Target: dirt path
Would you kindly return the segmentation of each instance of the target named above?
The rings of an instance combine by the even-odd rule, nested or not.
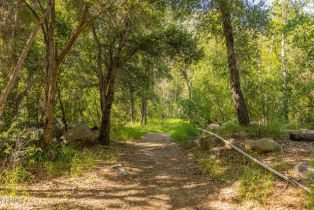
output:
[[[31,186],[25,191],[27,194],[24,198],[28,199],[23,202],[23,209],[124,209],[156,209],[160,210],[167,209],[210,209],[203,206],[203,201],[210,198],[215,199],[212,195],[213,187],[210,180],[203,176],[196,167],[195,161],[179,149],[179,147],[171,141],[169,136],[164,134],[148,133],[143,140],[128,144],[125,153],[120,157],[120,162],[129,174],[123,177],[118,170],[106,165],[99,165],[94,169],[86,173],[83,177],[75,178],[60,177],[49,181],[46,180]]]

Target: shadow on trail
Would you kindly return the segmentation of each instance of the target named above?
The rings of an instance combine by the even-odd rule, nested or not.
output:
[[[87,181],[82,178],[80,187],[76,187],[67,181],[58,181],[58,185],[63,187],[59,188],[28,190],[23,190],[28,194],[30,199],[36,198],[41,199],[54,200],[59,201],[43,205],[37,203],[38,207],[52,209],[209,209],[202,206],[203,200],[208,199],[210,194],[213,193],[213,184],[202,175],[197,167],[195,161],[189,158],[170,140],[169,136],[160,134],[148,134],[145,139],[135,143],[128,144],[125,154],[121,156],[120,160],[130,174],[125,177],[102,174],[100,169],[96,172],[99,180],[103,180],[110,184],[83,184]],[[111,174],[113,173],[111,168]]]

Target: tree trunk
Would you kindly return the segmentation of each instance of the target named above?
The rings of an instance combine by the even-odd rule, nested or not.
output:
[[[275,40],[275,36],[273,34],[272,39],[270,46],[269,55],[268,67],[267,70],[268,68],[268,73],[272,72],[271,71],[271,67],[272,61],[271,63],[273,48]]]
[[[282,108],[282,112],[283,116],[287,123],[289,120],[289,116],[288,118],[289,113],[289,109],[288,105],[289,101],[288,97],[287,80],[287,73],[285,63],[285,34],[286,16],[287,9],[286,6],[286,1],[284,1],[283,9],[282,14],[283,28],[282,32],[281,49],[281,71],[283,79],[283,98],[282,103],[283,101]]]
[[[263,123],[267,122],[266,121],[266,116],[265,99],[263,83],[263,78],[261,62],[261,57],[259,52],[257,52],[258,60],[258,71],[259,75],[260,89],[261,105],[262,122]]]
[[[133,90],[130,90],[130,119],[131,123],[134,123],[135,121],[135,110],[134,95]]]
[[[47,29],[47,38],[46,47],[49,49],[45,52],[49,54],[45,56],[48,63],[47,68],[48,68],[47,73],[47,87],[46,112],[46,117],[44,125],[44,140],[47,147],[52,140],[53,122],[53,114],[55,102],[57,82],[58,78],[59,70],[61,65],[72,48],[82,31],[91,25],[95,19],[95,17],[90,20],[86,22],[84,17],[79,25],[72,34],[66,45],[59,55],[57,56],[55,44],[54,39],[55,17],[55,0],[50,0],[49,2],[51,9],[49,25]],[[82,17],[86,16],[88,8],[87,3],[83,10]]]
[[[66,118],[66,114],[63,104],[61,94],[60,88],[58,86],[57,88],[58,94],[59,104],[61,109],[62,115],[62,120],[65,127],[65,131],[69,130],[68,129]]]
[[[100,97],[101,109],[103,111],[102,109],[105,107],[105,89],[103,73],[102,64],[102,50],[100,41],[97,35],[95,27],[92,27],[92,31],[94,39],[97,49],[97,72],[98,80]]]
[[[102,110],[102,119],[100,129],[99,142],[104,145],[109,145],[110,143],[110,117],[112,104],[114,99],[115,87],[116,78],[120,67],[120,58],[121,52],[125,44],[130,24],[128,17],[126,17],[125,20],[125,26],[124,30],[120,33],[120,38],[119,36],[118,44],[115,50],[112,61],[109,66],[107,70],[106,79],[103,84],[106,95],[105,96],[104,108]]]
[[[290,140],[299,141],[314,141],[314,131],[309,130],[307,131],[300,131],[290,132],[289,134],[289,138]]]
[[[54,34],[56,22],[55,13],[55,0],[49,0],[49,4],[51,8],[50,13],[48,20],[47,32],[46,49],[46,78],[46,104],[44,128],[44,142],[47,150],[49,150],[48,147],[52,139],[53,131],[53,113],[54,105],[56,90],[56,86],[58,74],[58,69],[56,57],[55,48]]]
[[[112,67],[108,69],[107,74],[110,74],[110,79],[108,85],[108,91],[105,100],[105,106],[102,110],[102,119],[100,129],[100,133],[99,140],[101,144],[105,145],[109,145],[110,143],[110,119],[112,104],[114,99],[115,85],[116,77],[118,69],[118,65],[117,63],[118,61],[116,57],[116,60],[112,66]]]
[[[10,92],[14,86],[15,82],[17,79],[19,75],[23,65],[26,57],[28,54],[31,47],[40,28],[40,25],[43,20],[43,19],[46,14],[47,13],[44,13],[40,20],[41,21],[38,21],[25,46],[25,47],[17,63],[9,80],[2,94],[0,101],[0,119],[2,115]]]
[[[148,109],[148,102],[146,98],[147,97],[143,97],[141,107],[141,124],[147,125],[147,121]]]
[[[233,101],[234,101],[237,112],[237,116],[239,124],[246,126],[250,125],[250,121],[248,111],[245,102],[245,100],[242,93],[240,85],[239,72],[236,61],[236,56],[235,52],[234,45],[233,31],[230,18],[230,11],[228,7],[229,7],[228,0],[219,0],[219,4],[220,10],[222,17],[222,23],[226,42],[228,57],[228,64],[230,72],[231,87],[232,91]]]

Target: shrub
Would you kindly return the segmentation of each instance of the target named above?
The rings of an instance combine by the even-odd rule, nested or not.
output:
[[[219,129],[219,131],[217,131],[221,134],[232,133],[240,132],[241,130],[241,126],[238,124],[232,121],[228,121],[224,123],[223,123]]]
[[[285,129],[285,124],[279,121],[273,121],[266,125],[263,125],[253,124],[246,128],[245,129],[249,136],[268,137],[272,137],[277,138],[282,136],[284,127]]]

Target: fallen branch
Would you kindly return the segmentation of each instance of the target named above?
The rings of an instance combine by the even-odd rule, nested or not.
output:
[[[299,183],[290,177],[284,175],[272,168],[263,163],[252,156],[248,154],[242,150],[225,139],[214,133],[200,128],[197,128],[200,130],[207,133],[212,135],[223,141],[224,143],[229,145],[234,149],[254,162],[274,174],[290,183],[295,185],[301,188],[307,192],[309,193],[311,192],[309,188]]]

